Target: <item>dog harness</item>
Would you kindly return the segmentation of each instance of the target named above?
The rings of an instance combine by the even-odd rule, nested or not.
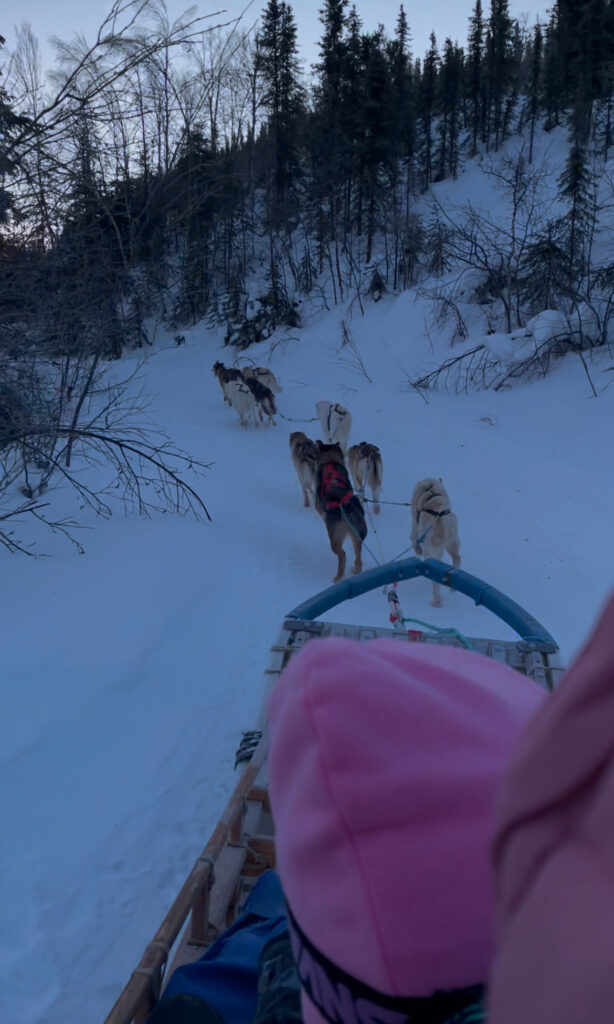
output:
[[[421,511],[426,513],[438,519],[446,515],[450,514],[450,510],[448,509],[443,510],[439,511],[435,511],[428,509],[422,509]]]
[[[344,408],[339,406],[337,402],[329,407],[329,411],[327,419],[327,431],[329,438],[331,435],[331,423],[332,415],[333,411],[336,411],[338,415],[344,415],[346,411]]]
[[[329,462],[324,465],[318,492],[318,497],[328,510],[339,508],[347,504],[354,495],[345,470],[338,463]]]

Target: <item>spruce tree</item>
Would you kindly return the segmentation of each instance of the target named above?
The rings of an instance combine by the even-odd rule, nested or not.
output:
[[[364,64],[362,26],[357,10],[354,5],[348,14],[344,41],[343,64],[341,76],[342,94],[339,98],[340,104],[340,120],[342,127],[340,141],[343,165],[344,193],[344,228],[347,232],[354,225],[359,235],[362,231],[362,182],[364,167],[364,119],[363,115],[364,93]]]
[[[257,67],[264,83],[263,102],[269,116],[268,125],[273,151],[272,185],[269,190],[269,223],[276,228],[287,215],[288,196],[293,173],[296,166],[296,124],[302,96],[296,38],[296,29],[292,8],[283,0],[269,0],[263,16],[262,26],[257,38]]]
[[[381,187],[381,176],[387,171],[391,174],[396,157],[393,128],[394,124],[391,84],[388,64],[384,50],[383,32],[381,30],[371,35],[363,37],[365,57],[363,117],[364,132],[363,161],[365,176],[365,191],[367,206],[367,236],[366,261],[370,262],[376,223],[376,208],[379,195],[384,191]]]
[[[504,117],[504,101],[510,82],[511,65],[510,58],[510,48],[512,24],[509,14],[508,0],[491,0],[491,6],[489,24],[489,38],[488,89],[491,125],[490,129],[494,134],[494,146],[497,151],[505,132]]]
[[[528,85],[527,103],[529,124],[530,128],[529,163],[532,163],[533,155],[535,130],[540,104],[540,84],[542,64],[543,40],[541,26],[538,22],[534,28],[531,53],[530,75]]]
[[[542,104],[546,113],[545,130],[549,131],[560,124],[560,117],[565,104],[564,93],[564,67],[560,37],[560,26],[555,12],[553,12],[548,23],[545,36],[542,87]]]
[[[456,178],[458,162],[458,136],[462,89],[463,51],[452,43],[451,38],[446,38],[444,46],[444,51],[439,79],[439,130],[440,146],[438,162],[439,166],[438,178],[442,179],[449,174]]]
[[[21,130],[30,123],[26,117],[16,114],[11,103],[11,98],[1,86],[0,88],[0,226],[6,219],[9,211],[13,205],[14,198],[11,192],[4,188],[5,181],[16,172],[18,161],[18,155],[15,148],[15,139]],[[4,38],[0,35],[0,46],[4,44]]]
[[[568,267],[568,283],[571,289],[577,280],[584,275],[586,267],[586,248],[592,228],[595,214],[594,177],[590,169],[587,151],[578,140],[574,139],[571,146],[565,167],[558,180],[558,196],[568,208],[568,215],[565,222],[566,234],[566,247]]]
[[[314,180],[314,193],[319,239],[322,247],[329,238],[337,239],[337,222],[340,205],[336,187],[343,181],[347,155],[342,108],[343,79],[346,55],[346,44],[344,38],[347,0],[325,0],[318,14],[324,30],[319,44],[320,58],[315,67],[317,78],[315,94],[315,119],[312,146],[312,157]],[[337,265],[336,270],[338,282],[341,289],[340,269]],[[329,209],[324,213],[324,202]]]
[[[410,42],[410,33],[404,8],[401,4],[396,25],[394,38],[389,45],[389,56],[394,125],[394,130],[397,142],[397,157],[402,160],[412,160],[415,131],[414,120]]]
[[[546,234],[539,237],[528,245],[521,267],[523,279],[522,297],[529,307],[531,313],[536,314],[545,309],[556,309],[562,296],[566,294],[568,285],[568,263],[567,256],[560,243],[560,226],[551,221],[547,226]]]
[[[425,57],[420,84],[420,112],[422,133],[423,163],[423,188],[427,189],[432,180],[433,166],[433,123],[435,112],[439,58],[435,33],[430,34],[430,47]]]
[[[410,47],[411,37],[404,8],[401,4],[395,30],[395,35],[390,47],[391,84],[394,122],[393,129],[396,139],[397,158],[404,163],[405,185],[405,220],[407,228],[409,218],[410,200],[414,174],[413,168],[416,139],[414,83],[412,71],[412,60]]]
[[[344,38],[344,31],[346,24],[345,10],[347,6],[347,0],[326,0],[319,13],[323,29],[323,34],[319,44],[320,60],[314,67],[318,73],[317,98],[317,105],[322,119],[323,135],[322,141],[325,147],[325,157],[329,162],[338,160],[342,149],[341,103],[343,79],[346,54],[346,44]],[[338,169],[333,168],[333,177]]]
[[[481,0],[476,0],[475,6],[470,22],[470,29],[468,43],[467,68],[467,91],[470,107],[469,123],[471,128],[472,138],[471,156],[475,156],[477,152],[477,139],[483,135],[484,129],[483,121],[484,85],[484,30],[482,6]]]

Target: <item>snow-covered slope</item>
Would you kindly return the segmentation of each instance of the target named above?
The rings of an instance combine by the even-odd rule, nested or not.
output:
[[[0,748],[1,791],[0,890],[2,917],[0,1019],[15,1024],[100,1024],[208,835],[233,785],[232,760],[242,729],[252,726],[261,698],[262,670],[284,612],[330,583],[336,566],[323,525],[313,510],[304,510],[287,449],[290,429],[305,429],[317,438],[316,425],[279,421],[278,427],[244,431],[224,403],[211,367],[216,358],[233,359],[216,336],[199,327],[186,333],[186,346],[159,350],[146,369],[154,417],[179,444],[213,466],[199,486],[214,519],[210,525],[168,515],[147,522],[132,516],[95,521],[87,511],[72,510],[89,529],[83,557],[58,539],[49,560],[3,555],[2,604],[4,693]],[[425,402],[406,379],[450,354],[446,338],[425,327],[426,301],[409,292],[367,306],[364,318],[339,310],[314,316],[296,340],[246,354],[273,369],[284,386],[278,405],[287,418],[309,419],[319,398],[342,401],[354,415],[353,439],[377,443],[384,458],[384,500],[409,501],[414,483],[424,475],[442,476],[459,519],[463,565],[522,603],[556,636],[567,661],[586,634],[614,577],[614,554],[610,540],[614,495],[611,456],[614,387],[605,390],[612,360],[598,357],[590,368],[600,396],[594,399],[579,358],[571,355],[557,363],[550,377],[503,393],[429,394]],[[508,635],[491,616],[456,594],[444,594],[443,609],[430,608],[430,584],[422,580],[401,587],[404,613],[479,635]],[[393,558],[409,545],[408,508],[386,504],[366,542],[376,557]],[[386,623],[384,596],[375,592],[337,610],[339,620]],[[340,348],[340,319],[344,316],[371,382],[350,350]]]

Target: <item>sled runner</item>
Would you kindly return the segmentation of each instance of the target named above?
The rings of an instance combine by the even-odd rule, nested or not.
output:
[[[424,643],[466,647],[505,664],[546,689],[553,689],[561,670],[556,642],[540,623],[515,602],[479,578],[437,560],[411,558],[387,564],[345,580],[325,590],[288,613],[276,643],[272,646],[270,663],[265,672],[265,691],[261,714],[255,728],[244,736],[236,758],[242,774],[211,836],[104,1024],[142,1024],[158,1001],[165,984],[175,968],[200,959],[227,927],[235,922],[259,877],[275,865],[275,841],[267,787],[267,737],[265,711],[268,694],[293,655],[315,637],[341,636],[363,641],[387,637],[398,643]],[[394,584],[420,576],[458,591],[489,610],[518,634],[518,640],[498,640],[463,636],[455,630],[435,631],[429,628],[406,629]],[[319,618],[338,604],[375,589],[387,587],[393,627],[343,625]]]

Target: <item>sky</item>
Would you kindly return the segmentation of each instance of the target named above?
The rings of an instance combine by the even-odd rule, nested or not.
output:
[[[66,39],[79,31],[92,38],[111,6],[110,0],[89,0],[85,3],[74,0],[22,0],[11,9],[10,21],[0,21],[0,33],[6,37],[9,48],[15,37],[13,29],[23,21],[29,22],[42,45],[51,34]],[[412,50],[415,56],[422,57],[428,46],[430,33],[434,30],[440,45],[448,35],[462,45],[466,43],[468,20],[474,5],[474,0],[437,0],[429,4],[403,0],[413,40]],[[317,44],[321,28],[318,17],[321,0],[292,0],[291,5],[295,14],[302,57],[307,67],[317,58]],[[374,30],[381,21],[392,35],[401,0],[357,0],[356,5],[366,30]],[[510,0],[510,12],[516,19],[526,15],[530,26],[539,18],[544,19],[549,3],[526,0]],[[228,14],[223,17],[237,17],[246,7],[245,0],[230,0],[226,5],[222,2],[218,5],[207,2],[196,4],[198,13],[204,15],[219,11],[225,6]],[[253,0],[245,12],[245,24],[252,25],[266,4],[264,0]],[[176,17],[191,6],[183,0],[167,0],[167,8],[171,17]],[[50,50],[43,46],[46,61],[51,61]],[[488,0],[484,0],[483,8],[489,10]]]

